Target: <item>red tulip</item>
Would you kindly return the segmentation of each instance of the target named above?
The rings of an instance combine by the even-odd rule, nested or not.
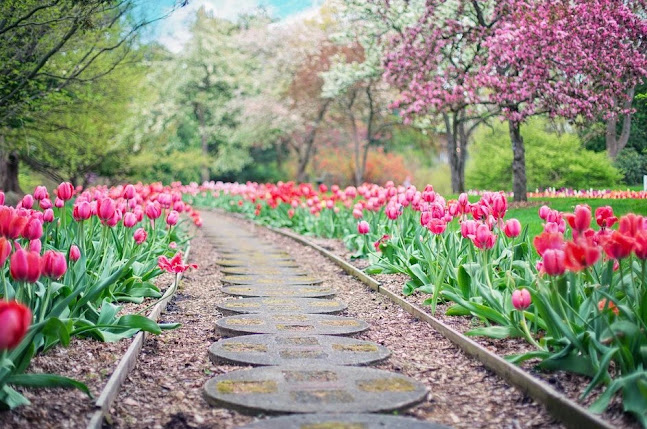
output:
[[[170,226],[176,225],[178,223],[179,219],[179,213],[173,210],[169,212],[166,218],[166,223]]]
[[[34,252],[28,252],[17,246],[16,250],[10,259],[10,274],[14,280],[25,281],[32,283],[36,282],[39,278],[41,273],[41,258],[39,254]]]
[[[5,196],[4,192],[0,191],[0,205],[4,205],[5,203]]]
[[[614,216],[612,207],[608,206],[602,206],[604,207],[599,207],[595,210],[595,214],[596,222],[601,228],[605,228],[610,227],[618,221],[618,218]]]
[[[634,244],[634,240],[630,237],[618,231],[614,231],[604,240],[603,247],[609,258],[616,259],[622,259],[628,257],[632,252]]]
[[[601,253],[600,248],[592,243],[588,243],[582,239],[577,242],[567,242],[564,249],[565,257],[565,265],[568,270],[576,272],[581,270],[594,264],[598,261]]]
[[[147,236],[147,232],[142,228],[140,228],[135,231],[133,237],[135,241],[137,245],[141,244],[146,240]]]
[[[543,269],[546,274],[553,276],[562,275],[565,271],[565,254],[563,250],[553,249],[546,249],[542,256],[543,260]]]
[[[72,184],[68,182],[63,182],[57,187],[56,191],[55,191],[58,198],[63,201],[67,201],[71,199],[73,196],[74,192],[74,188]]]
[[[11,252],[12,249],[11,242],[4,237],[0,237],[0,267],[1,269],[6,260],[9,256]]]
[[[12,239],[17,239],[22,233],[29,220],[26,216],[21,216],[16,213],[11,220],[8,231],[7,236]]]
[[[18,346],[27,332],[32,320],[32,314],[29,308],[15,301],[8,302],[4,300],[0,302],[0,350],[9,350]]]
[[[370,230],[370,226],[368,222],[366,221],[361,221],[358,223],[357,230],[358,228],[358,233],[364,235],[364,234],[368,234]]]
[[[520,222],[516,219],[513,218],[506,221],[504,227],[503,231],[506,236],[510,238],[516,237],[520,235],[521,230],[521,226]]]
[[[573,230],[577,232],[582,232],[590,228],[591,218],[592,220],[591,210],[588,205],[577,205],[574,210],[574,214],[566,213],[564,216]]]
[[[69,250],[69,257],[70,261],[75,262],[79,260],[81,256],[80,249],[75,245],[71,245],[70,249]]]
[[[540,256],[543,256],[544,252],[549,249],[563,249],[564,245],[564,237],[560,233],[548,232],[543,232],[543,233],[535,237],[533,241],[535,248]]]
[[[531,296],[529,291],[525,288],[515,290],[512,294],[511,300],[514,307],[518,310],[523,310],[529,307],[531,303]]]
[[[58,279],[64,275],[67,270],[67,264],[66,260],[65,255],[59,252],[51,250],[47,250],[42,259],[42,274],[53,279]]]
[[[637,258],[643,260],[647,260],[647,231],[644,230],[637,233],[635,237],[634,248],[634,252]]]
[[[618,231],[621,233],[630,237],[634,237],[637,233],[637,232],[645,229],[644,225],[644,221],[643,217],[632,213],[628,214],[620,218]]]
[[[602,312],[606,310],[613,312],[616,316],[619,315],[619,310],[618,308],[613,301],[609,301],[605,297],[598,302],[598,308],[600,312]]]

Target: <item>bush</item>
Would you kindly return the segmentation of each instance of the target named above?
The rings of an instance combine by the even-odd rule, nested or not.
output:
[[[623,182],[628,185],[633,185],[642,184],[643,180],[643,175],[647,175],[647,154],[645,153],[641,154],[633,148],[628,147],[622,150],[618,155],[615,161],[615,165],[624,177]]]
[[[521,127],[526,150],[526,172],[528,189],[552,187],[561,188],[604,188],[615,185],[622,176],[609,160],[604,153],[597,153],[584,149],[577,135],[566,133],[559,134],[552,130],[548,121],[543,118],[533,118]],[[508,190],[512,188],[512,152],[507,123],[497,122],[491,127],[482,126],[475,134],[466,173],[467,187],[482,189],[503,189]]]

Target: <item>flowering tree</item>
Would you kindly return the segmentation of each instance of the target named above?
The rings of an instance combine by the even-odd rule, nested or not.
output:
[[[519,127],[527,117],[542,113],[574,120],[580,117],[592,119],[598,115],[613,119],[619,114],[628,112],[633,96],[633,89],[647,73],[647,59],[645,55],[644,40],[647,35],[647,21],[636,12],[644,9],[644,1],[619,2],[610,0],[567,0],[553,1],[531,0],[507,0],[499,3],[496,15],[501,17],[495,30],[482,44],[488,49],[487,61],[480,70],[477,81],[488,89],[488,100],[499,106],[509,125],[509,130],[513,151],[513,188],[516,200],[525,199],[526,188],[525,167],[525,151]]]

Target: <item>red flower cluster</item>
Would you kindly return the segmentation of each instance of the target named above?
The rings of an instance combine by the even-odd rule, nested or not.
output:
[[[170,273],[182,273],[191,268],[196,269],[199,267],[195,264],[183,264],[182,259],[182,252],[177,252],[170,260],[165,256],[160,256],[158,259],[158,264],[159,268]]]

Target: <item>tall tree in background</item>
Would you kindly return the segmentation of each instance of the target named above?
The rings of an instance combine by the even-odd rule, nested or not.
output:
[[[8,0],[0,3],[0,188],[12,192],[19,192],[18,173],[20,159],[29,155],[29,148],[15,138],[15,129],[28,129],[32,121],[40,115],[43,110],[59,105],[65,97],[73,97],[73,88],[93,81],[111,72],[128,54],[139,29],[152,21],[148,19],[133,19],[130,14],[137,2],[128,0],[54,0],[45,2],[33,0]],[[98,59],[106,56],[111,59],[98,68]]]

